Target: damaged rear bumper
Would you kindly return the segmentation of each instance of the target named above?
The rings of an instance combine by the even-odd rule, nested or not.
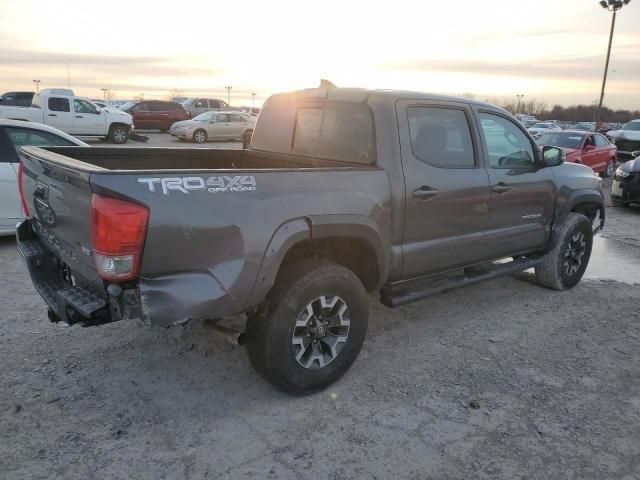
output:
[[[19,251],[23,257],[35,288],[48,306],[50,320],[90,326],[123,320],[139,320],[153,326],[166,326],[198,318],[205,319],[229,317],[241,313],[226,289],[210,272],[186,272],[152,278],[140,278],[136,284],[125,285],[109,284],[100,280],[92,282],[80,276],[61,260],[31,229],[26,219],[17,226],[17,242]]]

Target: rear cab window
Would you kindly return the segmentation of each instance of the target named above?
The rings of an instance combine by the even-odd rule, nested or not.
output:
[[[367,105],[361,103],[339,102],[328,102],[324,105],[310,108],[302,107],[297,111],[292,144],[292,153],[311,156],[317,158],[365,164],[372,164],[375,160],[375,150],[372,115]]]

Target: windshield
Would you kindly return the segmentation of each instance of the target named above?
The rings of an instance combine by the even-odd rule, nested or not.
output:
[[[584,131],[590,130],[592,129],[592,125],[589,123],[582,123],[575,125],[573,128],[577,130],[586,130]]]
[[[194,121],[207,121],[211,119],[212,117],[216,112],[205,112],[201,114],[200,114],[193,118]]]
[[[622,128],[622,130],[635,131],[640,131],[640,121],[635,121],[625,124]]]
[[[549,128],[550,126],[550,124],[548,123],[535,123],[532,128]]]
[[[120,109],[121,110],[126,112],[130,110],[135,104],[136,106],[136,102],[127,102],[121,106]]]
[[[583,136],[579,134],[578,135],[569,133],[546,133],[540,137],[537,141],[539,145],[548,145],[565,148],[569,148],[578,149],[581,143]]]

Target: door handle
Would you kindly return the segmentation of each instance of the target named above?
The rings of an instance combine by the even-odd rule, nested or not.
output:
[[[57,116],[57,114],[48,114],[48,116],[53,117]]]
[[[493,186],[492,189],[493,192],[498,194],[502,194],[512,189],[503,182],[499,182],[499,183]]]
[[[419,188],[412,191],[412,197],[423,200],[429,200],[436,196],[440,193],[438,190],[433,188],[429,186],[423,186]]]
[[[84,117],[80,115],[76,115],[75,118],[84,118]]]

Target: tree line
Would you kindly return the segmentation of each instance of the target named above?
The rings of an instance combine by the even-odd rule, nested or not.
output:
[[[574,121],[578,122],[595,121],[596,105],[574,105],[568,106],[554,105],[549,109],[547,104],[536,99],[522,100],[519,103],[517,99],[499,99],[493,98],[484,100],[485,102],[498,105],[513,114],[520,113],[534,116],[541,120],[546,120],[551,119],[563,121]],[[606,122],[618,122],[625,123],[631,120],[640,118],[640,110],[614,109],[603,106],[599,118]],[[472,99],[476,98],[474,94],[464,93],[464,97]]]

